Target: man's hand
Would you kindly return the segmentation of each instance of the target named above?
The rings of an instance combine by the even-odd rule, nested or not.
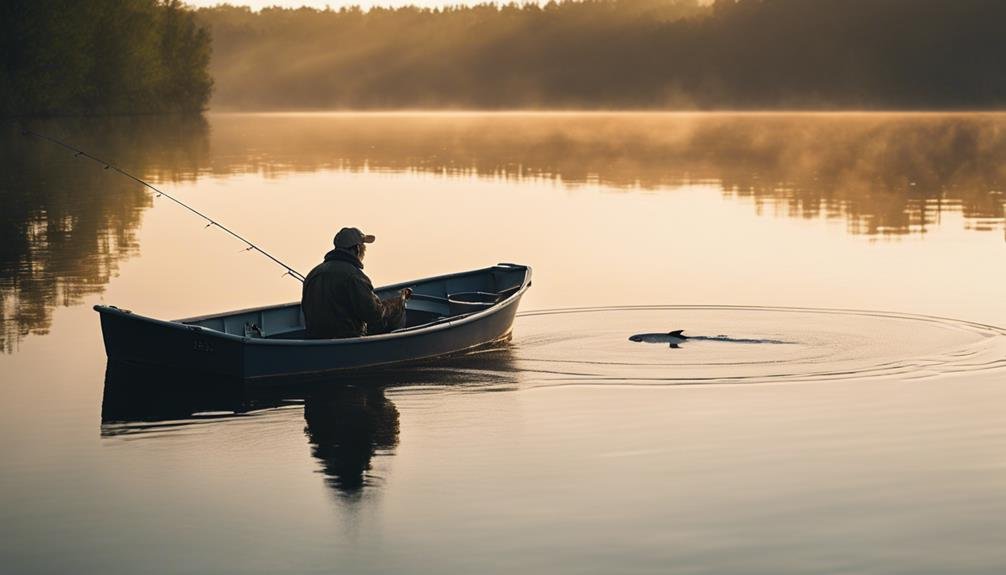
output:
[[[405,288],[401,290],[400,291],[400,295],[403,300],[407,300],[411,298],[413,291],[411,288]]]

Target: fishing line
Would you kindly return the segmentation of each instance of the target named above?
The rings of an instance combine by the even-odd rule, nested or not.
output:
[[[302,274],[242,236],[203,213],[171,195],[109,162],[101,159],[71,145],[49,136],[18,126],[22,135],[36,137],[58,145],[74,153],[74,158],[85,158],[103,166],[104,170],[111,170],[136,182],[153,191],[156,197],[164,197],[189,211],[207,222],[204,228],[215,227],[223,231],[242,242],[248,247],[241,251],[255,251],[287,270],[284,276],[288,275],[302,282],[306,279]]]

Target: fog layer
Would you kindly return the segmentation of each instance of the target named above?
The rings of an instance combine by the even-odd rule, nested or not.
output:
[[[1006,15],[1006,3],[985,0],[718,0],[710,5],[691,0],[590,0],[582,2],[422,9],[414,7],[370,10],[265,9],[259,12],[228,6],[198,10],[198,19],[212,30],[215,51],[211,67],[218,88],[213,104],[217,109],[544,108],[851,108],[862,109],[925,108],[999,108],[1006,100],[1006,79],[996,59],[1006,51],[1006,38],[996,28]]]

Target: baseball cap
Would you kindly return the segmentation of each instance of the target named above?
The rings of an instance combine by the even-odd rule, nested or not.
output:
[[[365,235],[360,229],[353,227],[347,227],[340,230],[335,236],[333,242],[336,248],[347,248],[355,246],[362,243],[373,243],[376,239],[374,235]]]

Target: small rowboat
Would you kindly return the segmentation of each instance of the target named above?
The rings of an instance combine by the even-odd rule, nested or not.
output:
[[[412,288],[413,294],[406,304],[406,326],[390,333],[353,338],[316,340],[304,339],[304,323],[299,302],[243,310],[172,321],[154,319],[111,306],[94,306],[100,317],[106,353],[110,360],[184,369],[251,380],[310,375],[403,363],[461,353],[509,338],[521,297],[531,285],[531,268],[523,265],[503,263],[487,268],[385,286],[375,290],[380,297],[390,297],[403,288]]]

